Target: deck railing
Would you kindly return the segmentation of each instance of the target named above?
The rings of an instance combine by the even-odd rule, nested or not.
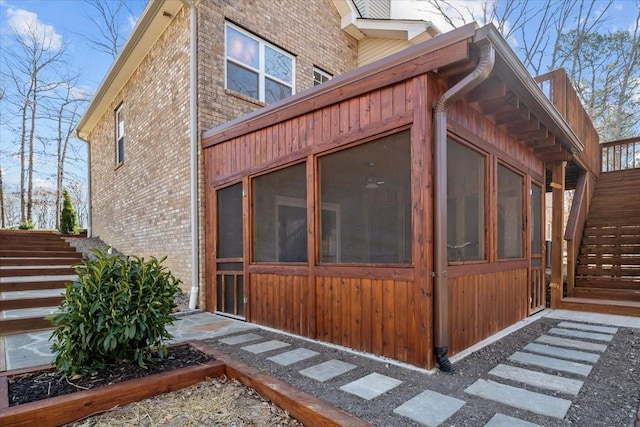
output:
[[[601,169],[601,148],[599,142],[599,137],[593,125],[591,120],[577,94],[566,73],[562,68],[534,78],[543,91],[549,98],[558,111],[565,119],[576,135],[584,143],[584,151],[575,155],[574,160],[578,165],[587,170],[593,175],[597,177]]]
[[[640,137],[631,138],[623,140],[608,142],[601,144],[602,152],[602,172],[608,172],[640,168]]]

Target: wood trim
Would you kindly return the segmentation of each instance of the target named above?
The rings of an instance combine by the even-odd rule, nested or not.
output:
[[[247,274],[267,274],[282,275],[287,276],[289,275],[302,276],[300,275],[309,276],[309,265],[291,264],[261,264],[249,264],[247,268]]]
[[[320,209],[316,209],[316,196],[319,185],[317,181],[318,171],[318,165],[314,156],[310,155],[307,159],[306,179],[307,181],[306,190],[307,194],[307,220],[308,236],[307,241],[308,267],[306,287],[302,292],[303,305],[306,301],[307,311],[306,316],[300,312],[301,332],[314,339],[316,335],[317,310],[315,282],[315,267],[316,261],[319,257],[320,248],[319,242],[316,242],[316,236],[320,236],[320,231],[318,228],[320,221]]]
[[[493,263],[483,263],[459,265],[449,265],[448,272],[448,276],[451,278],[469,276],[482,274],[495,273],[506,271],[522,269],[526,269],[529,267],[529,263],[528,259],[520,259],[516,260],[505,260]]]
[[[334,277],[357,278],[383,280],[413,281],[415,277],[415,267],[399,267],[387,266],[383,267],[370,265],[361,265],[355,266],[337,265],[333,266],[323,265],[318,265],[315,267],[316,277]]]

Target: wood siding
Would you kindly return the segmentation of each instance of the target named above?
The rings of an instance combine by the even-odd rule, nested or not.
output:
[[[455,354],[526,317],[528,313],[528,296],[527,269],[517,269],[468,276],[449,278],[449,316],[451,326],[449,348],[450,354]]]

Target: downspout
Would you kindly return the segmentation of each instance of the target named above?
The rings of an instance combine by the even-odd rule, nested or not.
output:
[[[189,309],[195,309],[197,305],[199,293],[199,230],[198,187],[198,131],[197,108],[197,11],[194,3],[190,0],[183,0],[183,3],[190,9],[190,87],[189,91],[190,103],[190,191],[191,241],[191,289],[189,303]]]
[[[438,101],[435,107],[434,118],[434,251],[434,341],[436,357],[436,361],[443,372],[454,373],[454,368],[447,356],[448,349],[449,325],[447,265],[447,111],[450,106],[474,88],[487,79],[494,66],[495,58],[495,51],[491,43],[485,42],[481,48],[481,57],[478,65],[472,72],[446,92]]]

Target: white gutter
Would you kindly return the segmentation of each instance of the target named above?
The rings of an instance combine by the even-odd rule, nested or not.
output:
[[[191,201],[190,205],[191,225],[191,289],[189,303],[189,309],[195,309],[197,305],[199,293],[199,228],[198,187],[198,131],[197,108],[197,11],[195,6],[191,0],[183,0],[183,3],[189,8],[190,14],[190,86],[189,90],[190,102],[190,190],[190,195]]]

